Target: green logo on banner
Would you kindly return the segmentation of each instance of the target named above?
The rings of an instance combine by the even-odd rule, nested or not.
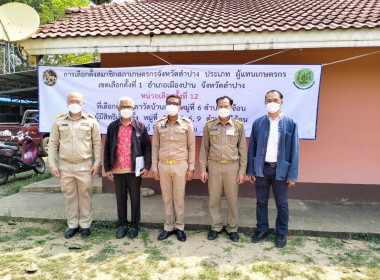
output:
[[[303,90],[311,88],[314,84],[315,83],[314,79],[314,75],[312,71],[311,70],[307,68],[303,68],[303,69],[298,70],[295,76],[293,84],[298,88]]]

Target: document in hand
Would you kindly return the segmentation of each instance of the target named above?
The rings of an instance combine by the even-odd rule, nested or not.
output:
[[[141,172],[143,168],[144,170],[144,157],[143,156],[137,157],[136,158],[136,166],[135,171],[136,177],[139,177],[140,176],[140,172]]]

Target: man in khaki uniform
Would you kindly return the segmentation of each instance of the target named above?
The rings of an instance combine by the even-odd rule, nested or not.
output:
[[[65,197],[66,209],[68,228],[65,234],[65,238],[72,238],[81,227],[81,236],[85,238],[91,235],[90,228],[92,220],[92,208],[91,204],[92,190],[92,179],[97,175],[101,161],[101,140],[98,123],[92,114],[83,113],[82,110],[84,104],[83,95],[77,92],[73,92],[68,95],[67,103],[69,112],[65,114],[58,115],[52,126],[49,142],[49,156],[48,156],[51,173],[61,181],[61,190]],[[93,153],[96,161],[92,164],[92,157]],[[58,168],[56,164],[58,160]]]
[[[165,211],[165,218],[164,229],[158,237],[158,240],[164,240],[174,233],[176,234],[179,241],[186,241],[186,236],[184,232],[184,208],[185,184],[192,179],[193,175],[195,160],[195,135],[193,126],[191,121],[184,117],[180,117],[178,113],[181,108],[181,100],[179,96],[175,95],[169,95],[166,100],[166,108],[168,116],[159,119],[156,123],[153,136],[152,145],[152,166],[153,176],[155,180],[160,180],[160,184],[161,188]]]
[[[211,229],[208,234],[208,240],[214,240],[223,228],[223,224],[221,214],[221,199],[223,190],[227,201],[228,211],[227,225],[226,229],[232,241],[237,242],[239,239],[237,232],[238,205],[237,207],[238,185],[244,183],[247,161],[247,154],[246,141],[244,127],[241,121],[235,120],[230,117],[233,101],[230,97],[224,96],[216,100],[219,118],[207,122],[204,128],[200,154],[201,181],[204,183],[208,180],[209,202],[209,208],[211,219]]]

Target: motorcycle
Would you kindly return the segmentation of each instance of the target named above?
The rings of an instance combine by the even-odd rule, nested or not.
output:
[[[41,156],[37,156],[37,147],[34,143],[32,139],[29,135],[29,131],[23,132],[19,131],[16,136],[11,135],[11,139],[18,138],[17,143],[11,142],[0,142],[0,185],[6,184],[10,175],[14,175],[17,173],[33,170],[38,174],[43,174],[45,171],[45,163]],[[21,155],[19,154],[19,150],[21,150]]]

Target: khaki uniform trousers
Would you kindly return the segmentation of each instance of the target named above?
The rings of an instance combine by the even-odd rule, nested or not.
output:
[[[208,189],[209,193],[209,210],[211,218],[211,229],[220,232],[223,227],[223,222],[221,214],[221,199],[223,190],[227,201],[228,212],[226,229],[228,233],[233,232],[237,232],[238,212],[237,200],[238,194],[238,184],[236,181],[239,168],[239,161],[224,164],[216,162],[209,161],[208,165],[209,175]]]
[[[186,180],[185,176],[188,169],[188,164],[185,160],[175,164],[170,165],[159,161],[158,166],[160,177],[160,183],[165,212],[165,217],[164,230],[168,231],[172,231],[175,229],[184,230],[184,212],[185,204],[184,200]]]
[[[59,166],[61,178],[60,182],[61,184],[61,190],[65,198],[66,211],[68,227],[71,228],[76,228],[79,226],[82,228],[90,228],[92,221],[92,197],[93,181],[89,172],[92,166],[92,160],[90,159],[84,162],[74,164],[63,160],[59,160]]]

